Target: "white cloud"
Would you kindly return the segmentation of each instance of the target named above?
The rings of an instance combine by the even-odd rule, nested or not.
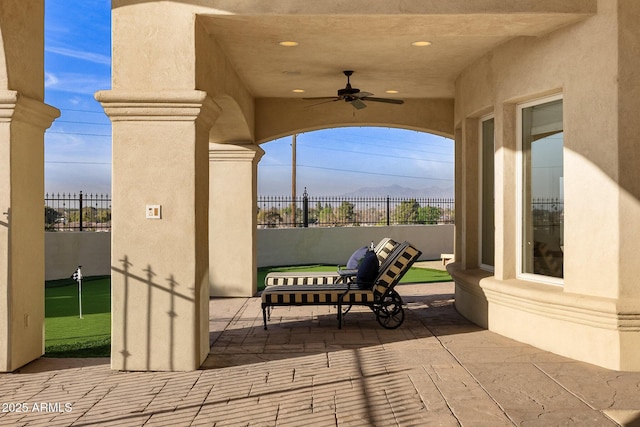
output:
[[[45,88],[48,90],[62,91],[72,93],[88,95],[93,95],[96,91],[110,89],[111,85],[110,75],[95,75],[80,73],[62,73],[56,74],[50,73],[46,73],[45,84]]]
[[[98,64],[106,65],[111,66],[111,59],[109,56],[80,50],[58,47],[54,47],[48,46],[44,49],[48,52],[68,57],[79,59],[90,62]]]
[[[45,87],[50,87],[54,86],[59,83],[59,81],[55,74],[49,72],[45,72]]]

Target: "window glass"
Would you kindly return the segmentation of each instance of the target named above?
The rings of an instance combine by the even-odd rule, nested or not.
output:
[[[495,232],[494,219],[494,155],[495,151],[494,142],[494,118],[481,122],[482,148],[481,159],[482,163],[481,192],[482,201],[481,214],[481,265],[488,267],[494,267],[494,250],[495,246],[494,239]]]
[[[522,109],[522,189],[523,193],[522,244],[522,272],[563,279],[563,253],[564,249],[563,234],[563,122],[562,99]]]

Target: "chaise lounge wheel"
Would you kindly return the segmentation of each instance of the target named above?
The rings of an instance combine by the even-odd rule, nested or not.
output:
[[[393,291],[380,300],[379,306],[375,311],[378,323],[383,327],[387,329],[394,329],[400,326],[404,320],[404,311],[402,305],[402,300],[400,296],[397,292]]]

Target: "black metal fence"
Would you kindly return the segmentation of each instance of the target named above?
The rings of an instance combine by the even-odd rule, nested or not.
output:
[[[85,195],[82,191],[78,194],[65,193],[59,194],[45,194],[45,231],[110,231],[111,227],[111,197],[106,194],[93,194]]]
[[[295,198],[287,197],[262,196],[258,197],[258,227],[265,228],[292,227],[324,227],[347,226],[383,226],[405,224],[454,224],[454,199],[438,198],[348,197],[311,197],[305,191],[304,196]]]
[[[259,228],[362,226],[378,226],[408,224],[454,224],[454,200],[449,198],[406,198],[384,197],[311,197],[305,192],[303,196],[294,200],[289,196],[258,196],[258,208],[257,219]],[[111,231],[111,196],[107,194],[84,194],[81,190],[79,194],[71,193],[45,194],[45,231]]]

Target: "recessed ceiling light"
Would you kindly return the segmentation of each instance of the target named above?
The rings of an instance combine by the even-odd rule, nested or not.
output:
[[[400,92],[396,90],[395,90],[386,90],[385,93],[390,94],[396,94]]]
[[[293,89],[292,92],[297,93],[303,93],[306,91],[303,89]]]
[[[431,42],[427,41],[416,41],[411,43],[412,46],[421,47],[428,46],[432,44]]]
[[[279,42],[279,45],[286,47],[294,47],[299,45],[299,43],[294,41],[283,41]]]

